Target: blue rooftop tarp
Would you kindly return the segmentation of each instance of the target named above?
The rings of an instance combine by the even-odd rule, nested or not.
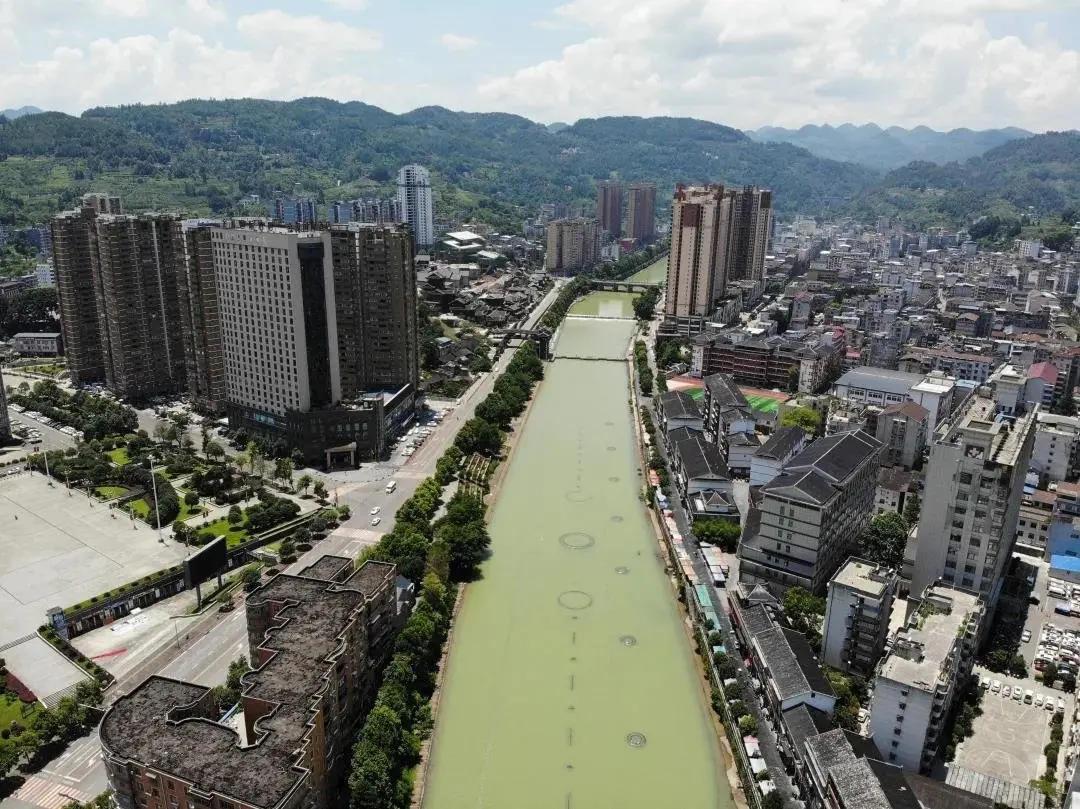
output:
[[[1051,562],[1050,566],[1052,570],[1055,569],[1063,570],[1075,573],[1080,573],[1080,556],[1073,556],[1061,554],[1051,555]]]

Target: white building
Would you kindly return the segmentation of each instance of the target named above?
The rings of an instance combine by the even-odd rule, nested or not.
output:
[[[1034,441],[1037,406],[1018,420],[996,413],[996,404],[984,387],[975,392],[947,423],[940,425],[931,447],[918,531],[918,545],[911,592],[920,592],[938,579],[980,593],[990,605],[995,604],[1014,544],[1020,503]]]
[[[37,286],[54,286],[56,282],[54,269],[52,264],[48,263],[40,263],[35,265],[35,281]]]
[[[843,671],[865,677],[871,676],[882,654],[889,629],[889,621],[897,585],[897,575],[895,571],[877,566],[871,562],[853,557],[847,560],[829,582],[823,630],[822,660],[824,664]]]
[[[397,177],[397,189],[399,205],[403,221],[409,225],[413,233],[415,245],[419,247],[426,247],[435,243],[435,235],[433,215],[433,202],[429,171],[418,165],[408,165],[399,170]]]
[[[976,595],[935,583],[925,590],[922,602],[899,634],[877,675],[871,712],[871,737],[887,761],[908,770],[919,771],[929,768],[938,750],[939,737],[954,698],[970,673],[983,612],[982,602]]]
[[[878,406],[882,408],[907,401],[912,401],[929,411],[928,432],[932,434],[938,422],[949,414],[953,408],[956,379],[937,372],[926,374],[905,372],[867,366],[861,366],[846,373],[838,379],[832,390],[832,395],[852,403]]]
[[[1034,443],[1029,468],[1040,475],[1042,484],[1055,483],[1064,481],[1074,476],[1078,468],[1077,457],[1080,452],[1080,418],[1063,416],[1045,412],[1038,412]]]
[[[756,451],[750,461],[750,474],[749,485],[754,488],[767,484],[779,475],[786,464],[804,448],[808,440],[807,434],[799,427],[789,426],[780,428],[774,432],[767,442]]]
[[[1026,383],[1026,376],[1024,372],[1011,364],[1004,364],[996,369],[991,375],[987,383],[993,392],[998,412],[1012,415],[1024,410]]]

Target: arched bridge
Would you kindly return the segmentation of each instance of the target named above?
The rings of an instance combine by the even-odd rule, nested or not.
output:
[[[611,280],[593,279],[590,284],[592,290],[633,293],[642,293],[650,289],[656,288],[661,285],[657,282],[638,282]]]

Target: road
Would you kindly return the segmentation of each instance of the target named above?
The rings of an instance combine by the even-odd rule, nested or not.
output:
[[[356,557],[365,546],[376,543],[383,533],[393,527],[393,513],[411,495],[422,480],[434,473],[437,460],[453,441],[460,426],[474,415],[475,408],[491,390],[497,375],[506,369],[514,351],[506,350],[490,371],[470,387],[421,447],[400,467],[389,461],[369,464],[360,469],[321,475],[333,497],[350,506],[353,518],[285,570],[292,574],[324,555],[335,554]],[[246,619],[242,593],[233,612],[223,614],[212,609],[198,617],[174,619],[185,623],[155,650],[146,652],[146,660],[120,677],[109,698],[127,693],[153,672],[210,686],[224,683],[229,663],[248,654]],[[61,809],[68,800],[57,795],[64,793],[83,801],[108,788],[96,733],[73,744],[65,755],[28,781],[17,793],[0,803],[0,809]],[[531,329],[554,300],[562,284],[558,282],[522,326]],[[382,510],[380,526],[370,527],[370,510],[378,505]],[[386,480],[395,479],[398,485],[392,494],[385,494]]]

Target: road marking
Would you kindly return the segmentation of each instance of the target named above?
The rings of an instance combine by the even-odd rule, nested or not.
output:
[[[92,794],[75,789],[64,784],[58,784],[38,776],[32,776],[14,793],[14,797],[20,800],[45,809],[61,809],[73,800],[84,802],[91,800],[94,796]]]

